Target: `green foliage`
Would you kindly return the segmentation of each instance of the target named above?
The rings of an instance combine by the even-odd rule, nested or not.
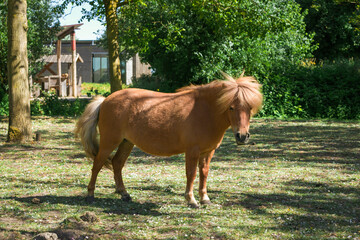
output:
[[[234,75],[238,75],[245,69],[248,74],[254,74],[261,77],[267,76],[275,64],[282,66],[284,62],[295,63],[307,56],[311,51],[311,37],[305,33],[305,27],[299,7],[295,2],[286,0],[274,1],[199,1],[148,0],[141,2],[135,2],[123,8],[120,20],[120,45],[125,46],[130,55],[134,52],[139,52],[144,61],[150,63],[156,74],[165,79],[174,88],[191,83],[206,83],[218,77],[220,69]]]
[[[296,75],[293,76],[294,85],[294,89],[301,97],[301,104],[309,117],[326,118],[349,119],[360,119],[360,87],[359,83],[360,75],[360,60],[355,61],[352,60],[348,61],[340,61],[333,63],[325,63],[321,65],[308,68],[304,67],[301,67],[296,70]]]
[[[155,75],[143,75],[138,78],[134,79],[133,78],[132,85],[129,87],[134,88],[138,88],[151,90],[155,91],[168,92],[173,92],[174,88],[174,87],[170,85],[171,83],[167,81],[166,81],[160,77]]]
[[[360,75],[360,61],[350,60],[346,61],[342,61],[325,63],[320,65],[306,66],[297,66],[285,72],[281,72],[276,75],[272,75],[273,79],[266,80],[263,86],[265,104],[260,115],[265,116],[307,118],[322,118],[345,119],[360,119],[360,87],[359,83]],[[268,85],[267,81],[272,83]]]
[[[315,33],[314,38],[315,43],[320,47],[314,52],[314,56],[318,59],[326,59],[331,60],[345,57],[346,58],[359,56],[360,52],[360,2],[356,1],[340,0],[296,0],[301,6],[308,13],[305,18],[307,32]]]
[[[81,20],[86,19],[90,21],[91,20],[96,19],[100,21],[105,22],[105,7],[103,1],[93,0],[64,0],[59,4],[54,9],[57,14],[63,14],[69,5],[74,6],[80,6],[87,3],[90,5],[90,10],[82,9],[82,13],[83,15],[81,19]],[[123,1],[118,1],[118,5],[122,4]]]
[[[305,112],[300,103],[301,99],[297,92],[293,88],[293,81],[286,76],[282,74],[275,74],[271,76],[271,79],[265,79],[263,84],[264,104],[263,108],[260,112],[259,115],[263,117],[270,117],[270,116],[278,118],[302,118],[307,116]]]
[[[7,11],[6,4],[0,2],[0,83],[0,87],[6,84],[7,84],[7,46],[7,29],[6,25],[7,25],[6,19],[7,17]],[[0,95],[0,98],[4,97],[2,96],[4,95]],[[1,91],[0,93],[1,94],[3,93]]]
[[[0,84],[0,116],[7,116],[9,111],[8,91],[8,86],[6,85],[1,86]]]
[[[51,42],[55,40],[55,35],[59,30],[60,23],[59,21],[60,15],[55,13],[52,5],[50,1],[46,0],[27,0],[28,8],[27,13],[29,29],[27,33],[28,35],[28,47],[29,69],[29,74],[32,75],[38,73],[44,63],[35,62],[43,56],[51,54],[54,50],[53,47],[48,45]]]
[[[44,96],[43,100],[36,100],[32,102],[31,107],[31,111],[32,115],[36,115],[59,116],[77,116],[81,115],[85,108],[88,103],[88,99],[79,99],[71,100],[61,99],[53,92],[45,93],[44,91]]]
[[[78,98],[74,100],[70,99],[63,99],[59,98],[55,92],[42,92],[42,97],[31,100],[31,115],[34,116],[77,116],[81,115],[89,101],[89,99]],[[90,96],[99,95],[107,96],[110,95],[110,83],[103,84],[91,83],[82,83],[82,94]],[[2,88],[0,86],[0,116],[8,116],[9,111],[9,107],[7,89],[7,85]],[[123,86],[124,89],[128,86]]]
[[[55,38],[55,34],[59,29],[59,15],[53,12],[53,8],[51,2],[44,0],[28,0],[27,3],[28,33],[28,47],[29,69],[30,74],[37,72],[41,65],[41,63],[35,61],[42,56],[51,53],[53,49],[45,46]],[[7,1],[2,1],[0,4],[0,72],[0,85],[7,85]]]
[[[81,88],[81,94],[84,95],[90,96],[101,95],[106,96],[110,95],[110,83],[91,83],[83,82]],[[121,87],[126,88],[125,84]]]
[[[354,30],[349,22],[353,15],[345,16],[345,13],[355,13],[354,4],[349,3],[318,0],[299,1],[304,8],[304,3],[313,3],[301,13],[299,6],[295,1],[227,1],[195,1],[187,2],[167,0],[163,1],[150,0],[132,4],[122,9],[121,22],[121,43],[131,55],[135,51],[139,52],[144,61],[149,62],[160,80],[141,78],[135,83],[150,89],[164,91],[169,85],[172,89],[191,83],[205,83],[218,77],[221,70],[236,76],[245,69],[247,75],[255,75],[263,85],[264,106],[259,116],[290,117],[302,118],[309,117],[352,119],[359,119],[358,99],[359,91],[357,87],[359,76],[357,64],[337,62],[320,66],[305,67],[301,65],[316,47],[311,45],[313,32],[305,28],[304,17],[308,11],[307,23],[312,18],[318,29],[314,34],[318,37],[324,31],[334,39],[323,37],[321,41],[333,43],[344,53],[351,55],[357,47]],[[331,46],[318,41],[317,44],[323,48],[317,52],[326,51],[330,54]],[[336,19],[331,23],[332,11],[336,11],[336,6],[341,8],[335,15]],[[341,76],[342,81],[337,86],[335,80]],[[353,38],[347,39],[351,31]],[[313,15],[316,8],[319,15]],[[352,40],[353,48],[348,46]],[[357,103],[352,105],[351,99]]]

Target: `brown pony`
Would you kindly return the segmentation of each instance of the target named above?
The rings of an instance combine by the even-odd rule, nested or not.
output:
[[[93,165],[91,179],[88,186],[88,201],[92,201],[94,197],[95,182],[98,174],[102,167],[107,164],[110,154],[118,147],[115,155],[111,160],[117,192],[121,194],[123,200],[128,201],[132,199],[125,189],[122,177],[122,169],[134,145],[148,153],[161,156],[167,156],[185,153],[187,182],[185,196],[188,204],[192,207],[199,207],[194,197],[193,187],[198,165],[200,174],[199,188],[200,204],[211,204],[210,200],[207,194],[206,183],[210,161],[216,149],[220,145],[226,130],[231,125],[237,144],[246,144],[250,136],[249,131],[250,117],[258,111],[262,104],[262,95],[259,90],[261,86],[253,77],[241,77],[236,80],[225,74],[226,81],[214,81],[208,84],[196,86],[190,86],[179,89],[176,93],[164,93],[138,89],[126,89],[115,92],[106,98],[97,96],[86,108],[76,125],[75,134],[80,137],[83,146],[87,155],[94,160]],[[99,144],[97,138],[97,126],[99,130],[100,138]]]

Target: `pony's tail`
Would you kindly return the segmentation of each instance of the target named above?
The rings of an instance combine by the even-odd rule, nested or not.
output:
[[[105,98],[102,96],[96,96],[87,106],[84,112],[77,122],[74,132],[76,138],[80,138],[81,142],[86,154],[93,161],[99,150],[99,144],[97,136],[97,130],[98,118],[101,105]],[[105,165],[107,168],[109,164],[107,162]]]

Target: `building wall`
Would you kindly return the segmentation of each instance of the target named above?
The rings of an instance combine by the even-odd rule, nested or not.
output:
[[[80,76],[83,82],[93,82],[93,55],[108,55],[108,51],[99,46],[97,46],[95,41],[87,40],[76,40],[76,48],[78,55],[79,53],[84,62],[77,62],[77,73],[78,79]],[[122,74],[125,74],[125,78],[122,77],[123,81],[126,80],[126,84],[128,85],[132,83],[132,77],[139,77],[143,74],[151,74],[150,65],[144,64],[140,61],[138,54],[136,54],[133,58],[129,59],[123,67],[126,72],[122,71]],[[62,44],[61,54],[71,54],[71,42],[63,39]],[[62,64],[62,73],[70,73],[69,66],[68,64]],[[53,64],[52,69],[57,72],[56,64]],[[56,49],[54,53],[56,55]]]
[[[94,41],[89,41],[85,40],[87,41],[77,41],[76,46],[77,54],[78,52],[84,61],[84,63],[77,63],[77,75],[82,77],[82,82],[93,82],[92,63],[92,57],[94,53],[102,53],[107,54],[107,51],[103,49],[103,48],[96,45]],[[62,41],[62,54],[71,54],[71,46],[70,42],[66,41]],[[65,69],[62,66],[62,70],[63,69],[67,71],[67,67],[65,64]]]
[[[151,74],[151,66],[148,64],[141,63],[141,60],[138,54],[136,54],[134,59],[133,57],[133,69],[134,75],[132,76],[137,78],[144,74],[147,75]]]
[[[125,82],[127,86],[128,85],[132,84],[133,68],[133,58],[130,58],[126,63],[125,69],[126,67],[125,76],[125,80],[126,78]],[[124,80],[123,81],[124,83]]]

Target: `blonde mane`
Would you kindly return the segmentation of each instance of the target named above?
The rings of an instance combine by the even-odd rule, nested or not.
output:
[[[226,80],[216,80],[208,84],[200,85],[192,85],[178,89],[177,92],[185,91],[190,90],[201,90],[206,88],[210,88],[219,89],[217,93],[217,98],[216,102],[218,108],[221,113],[225,112],[236,98],[239,99],[243,107],[251,109],[251,115],[255,114],[261,109],[263,97],[260,91],[261,85],[254,77],[250,76],[245,77],[241,76],[236,79],[222,72],[222,74]]]

